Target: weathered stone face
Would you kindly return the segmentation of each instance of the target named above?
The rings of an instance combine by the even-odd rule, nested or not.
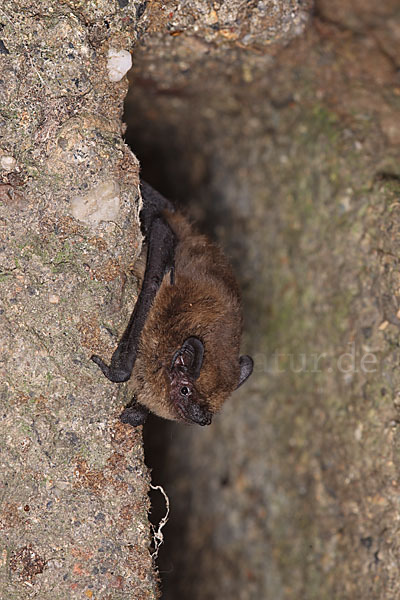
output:
[[[137,291],[131,280],[125,285],[125,274],[140,248],[137,160],[121,139],[121,112],[128,81],[110,82],[107,69],[107,50],[111,47],[129,52],[135,36],[136,11],[110,2],[82,3],[3,1],[0,10],[0,394],[0,451],[2,502],[0,509],[1,549],[0,596],[8,599],[25,597],[32,592],[44,599],[98,597],[111,588],[116,597],[156,597],[157,591],[148,541],[148,474],[143,462],[142,439],[116,422],[121,403],[112,387],[105,385],[88,359],[94,350],[113,349],[114,339],[103,325],[117,316],[116,329],[126,320],[134,302],[124,302],[124,315],[118,306],[124,287],[131,299]],[[105,302],[109,316],[100,315]]]

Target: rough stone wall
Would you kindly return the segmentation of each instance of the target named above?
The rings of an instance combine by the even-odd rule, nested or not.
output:
[[[127,89],[126,77],[118,82],[109,54],[112,49],[129,62],[136,21],[135,7],[122,9],[115,3],[5,2],[0,6],[0,227],[0,295],[1,398],[0,425],[1,500],[0,515],[0,597],[6,600],[30,598],[155,598],[158,591],[149,548],[148,503],[148,470],[144,467],[141,435],[117,423],[121,403],[115,386],[109,385],[89,359],[91,352],[110,352],[135,300],[135,287],[125,274],[140,245],[138,222],[138,163],[121,138],[122,102]]]

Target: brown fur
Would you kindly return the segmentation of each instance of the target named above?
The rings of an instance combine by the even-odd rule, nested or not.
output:
[[[238,384],[239,378],[239,351],[242,322],[239,290],[229,263],[218,247],[210,242],[205,236],[198,234],[180,213],[165,212],[164,215],[178,239],[175,255],[175,283],[171,285],[169,274],[165,276],[142,331],[136,363],[129,384],[138,401],[154,413],[167,419],[181,420],[169,399],[169,384],[168,372],[174,354],[188,337],[195,336],[203,342],[205,350],[204,361],[195,387],[206,400],[208,409],[215,414]]]

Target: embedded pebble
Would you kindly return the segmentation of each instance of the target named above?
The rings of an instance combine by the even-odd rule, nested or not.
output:
[[[2,169],[9,171],[11,171],[15,168],[16,164],[16,160],[14,157],[10,156],[2,156],[0,159],[0,164]]]
[[[109,80],[113,82],[117,82],[121,80],[127,72],[128,72],[132,65],[132,59],[131,55],[128,51],[124,50],[118,51],[112,48],[108,52],[108,56],[107,67]]]
[[[112,180],[103,182],[90,190],[87,194],[73,198],[71,204],[72,215],[77,219],[91,225],[96,225],[101,221],[113,221],[117,219],[120,210],[119,187],[118,183]]]

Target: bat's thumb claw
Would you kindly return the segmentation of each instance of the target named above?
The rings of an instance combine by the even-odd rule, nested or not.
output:
[[[94,354],[89,358],[95,363],[102,368],[102,365],[106,366],[105,364],[99,356]]]
[[[109,373],[110,369],[98,355],[92,355],[91,358],[92,361],[99,366],[102,371],[107,378],[109,378]]]
[[[117,368],[112,366],[110,367],[97,355],[92,355],[91,358],[92,361],[99,366],[104,375],[111,381],[116,383],[120,383],[126,381],[130,378],[131,372],[124,369]]]

